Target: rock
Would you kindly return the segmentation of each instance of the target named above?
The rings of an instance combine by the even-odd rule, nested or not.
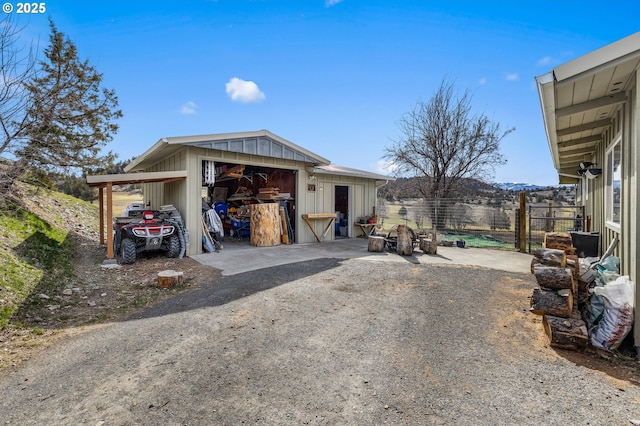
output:
[[[38,297],[42,299],[47,300],[51,298],[48,295],[44,294],[39,294],[39,296]]]
[[[88,301],[87,304],[88,302],[88,306],[93,307],[97,306],[96,305],[96,302],[92,301]]]
[[[66,295],[68,296],[73,294],[73,290],[69,288],[65,289],[64,289],[62,293],[64,294],[62,295]]]

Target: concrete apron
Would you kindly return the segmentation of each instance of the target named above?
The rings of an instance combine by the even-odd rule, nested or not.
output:
[[[224,249],[218,252],[196,255],[190,257],[203,264],[221,270],[222,275],[226,276],[286,264],[321,258],[354,259],[366,261],[423,264],[439,264],[476,266],[520,273],[530,273],[531,255],[512,251],[472,248],[464,248],[439,246],[436,255],[424,255],[419,249],[415,250],[412,256],[402,256],[392,252],[372,253],[367,251],[367,240],[363,238],[352,238],[315,243],[283,245],[268,247],[255,247],[250,245],[248,241],[241,242],[231,241],[224,242]]]

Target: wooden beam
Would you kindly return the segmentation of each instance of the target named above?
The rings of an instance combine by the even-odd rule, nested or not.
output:
[[[591,130],[596,128],[607,127],[611,125],[611,119],[603,119],[605,120],[600,120],[592,122],[585,123],[580,125],[569,127],[564,129],[560,129],[556,131],[557,136],[560,137],[582,132],[585,131]]]
[[[560,118],[585,112],[603,107],[615,105],[626,102],[627,98],[625,93],[619,93],[610,96],[606,96],[566,107],[557,109],[556,112],[556,118]]]
[[[602,141],[602,135],[593,135],[591,136],[585,137],[566,141],[562,141],[558,143],[558,148],[569,148],[573,146],[577,146],[585,144],[594,144]]]

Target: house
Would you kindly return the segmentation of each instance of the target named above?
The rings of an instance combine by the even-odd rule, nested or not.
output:
[[[244,132],[161,138],[145,152],[133,160],[125,169],[126,174],[116,175],[90,176],[86,179],[90,185],[102,187],[125,182],[142,182],[144,202],[153,209],[172,204],[181,214],[191,241],[186,254],[193,255],[202,253],[202,232],[202,199],[211,205],[217,202],[225,203],[229,209],[238,208],[249,203],[277,202],[286,209],[295,243],[307,243],[339,236],[356,237],[363,232],[355,224],[360,217],[374,214],[378,187],[393,178],[370,172],[332,165],[330,161],[266,130]],[[337,215],[340,227],[331,224],[331,215]],[[101,206],[103,197],[101,190]]]
[[[577,188],[577,203],[585,206],[585,213],[591,224],[591,231],[600,232],[601,248],[606,248],[615,237],[620,241],[614,253],[621,260],[621,272],[637,283],[640,278],[640,211],[638,207],[640,200],[640,73],[640,36],[639,32],[555,68],[546,74],[536,78],[548,143],[560,184],[575,184]],[[634,340],[640,347],[640,314],[635,319]],[[639,306],[639,297],[636,291],[635,306]]]

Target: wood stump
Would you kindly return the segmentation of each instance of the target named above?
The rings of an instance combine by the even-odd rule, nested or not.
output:
[[[539,288],[535,288],[531,297],[531,306],[530,311],[535,314],[540,315],[549,315],[566,318],[570,318],[573,310],[573,295],[571,291],[567,289],[563,290],[547,290]]]
[[[164,288],[168,288],[176,286],[181,286],[183,283],[183,278],[184,274],[183,272],[179,272],[172,270],[166,270],[158,273],[157,278],[158,282],[158,286]]]
[[[587,347],[588,343],[588,333],[585,322],[579,318],[562,318],[549,315],[543,316],[543,324],[544,330],[548,337],[552,347],[574,350]]]
[[[384,251],[385,241],[384,237],[378,236],[369,236],[368,239],[368,251],[371,252],[382,252]]]
[[[397,254],[409,256],[413,254],[413,248],[411,236],[408,227],[405,225],[398,225],[397,228],[397,249],[396,247]]]
[[[281,223],[279,205],[276,203],[264,203],[262,204],[254,204],[250,205],[250,242],[252,246],[276,246],[281,244]]]
[[[422,252],[426,254],[436,254],[437,248],[437,243],[432,239],[428,237],[420,237],[419,247]]]

